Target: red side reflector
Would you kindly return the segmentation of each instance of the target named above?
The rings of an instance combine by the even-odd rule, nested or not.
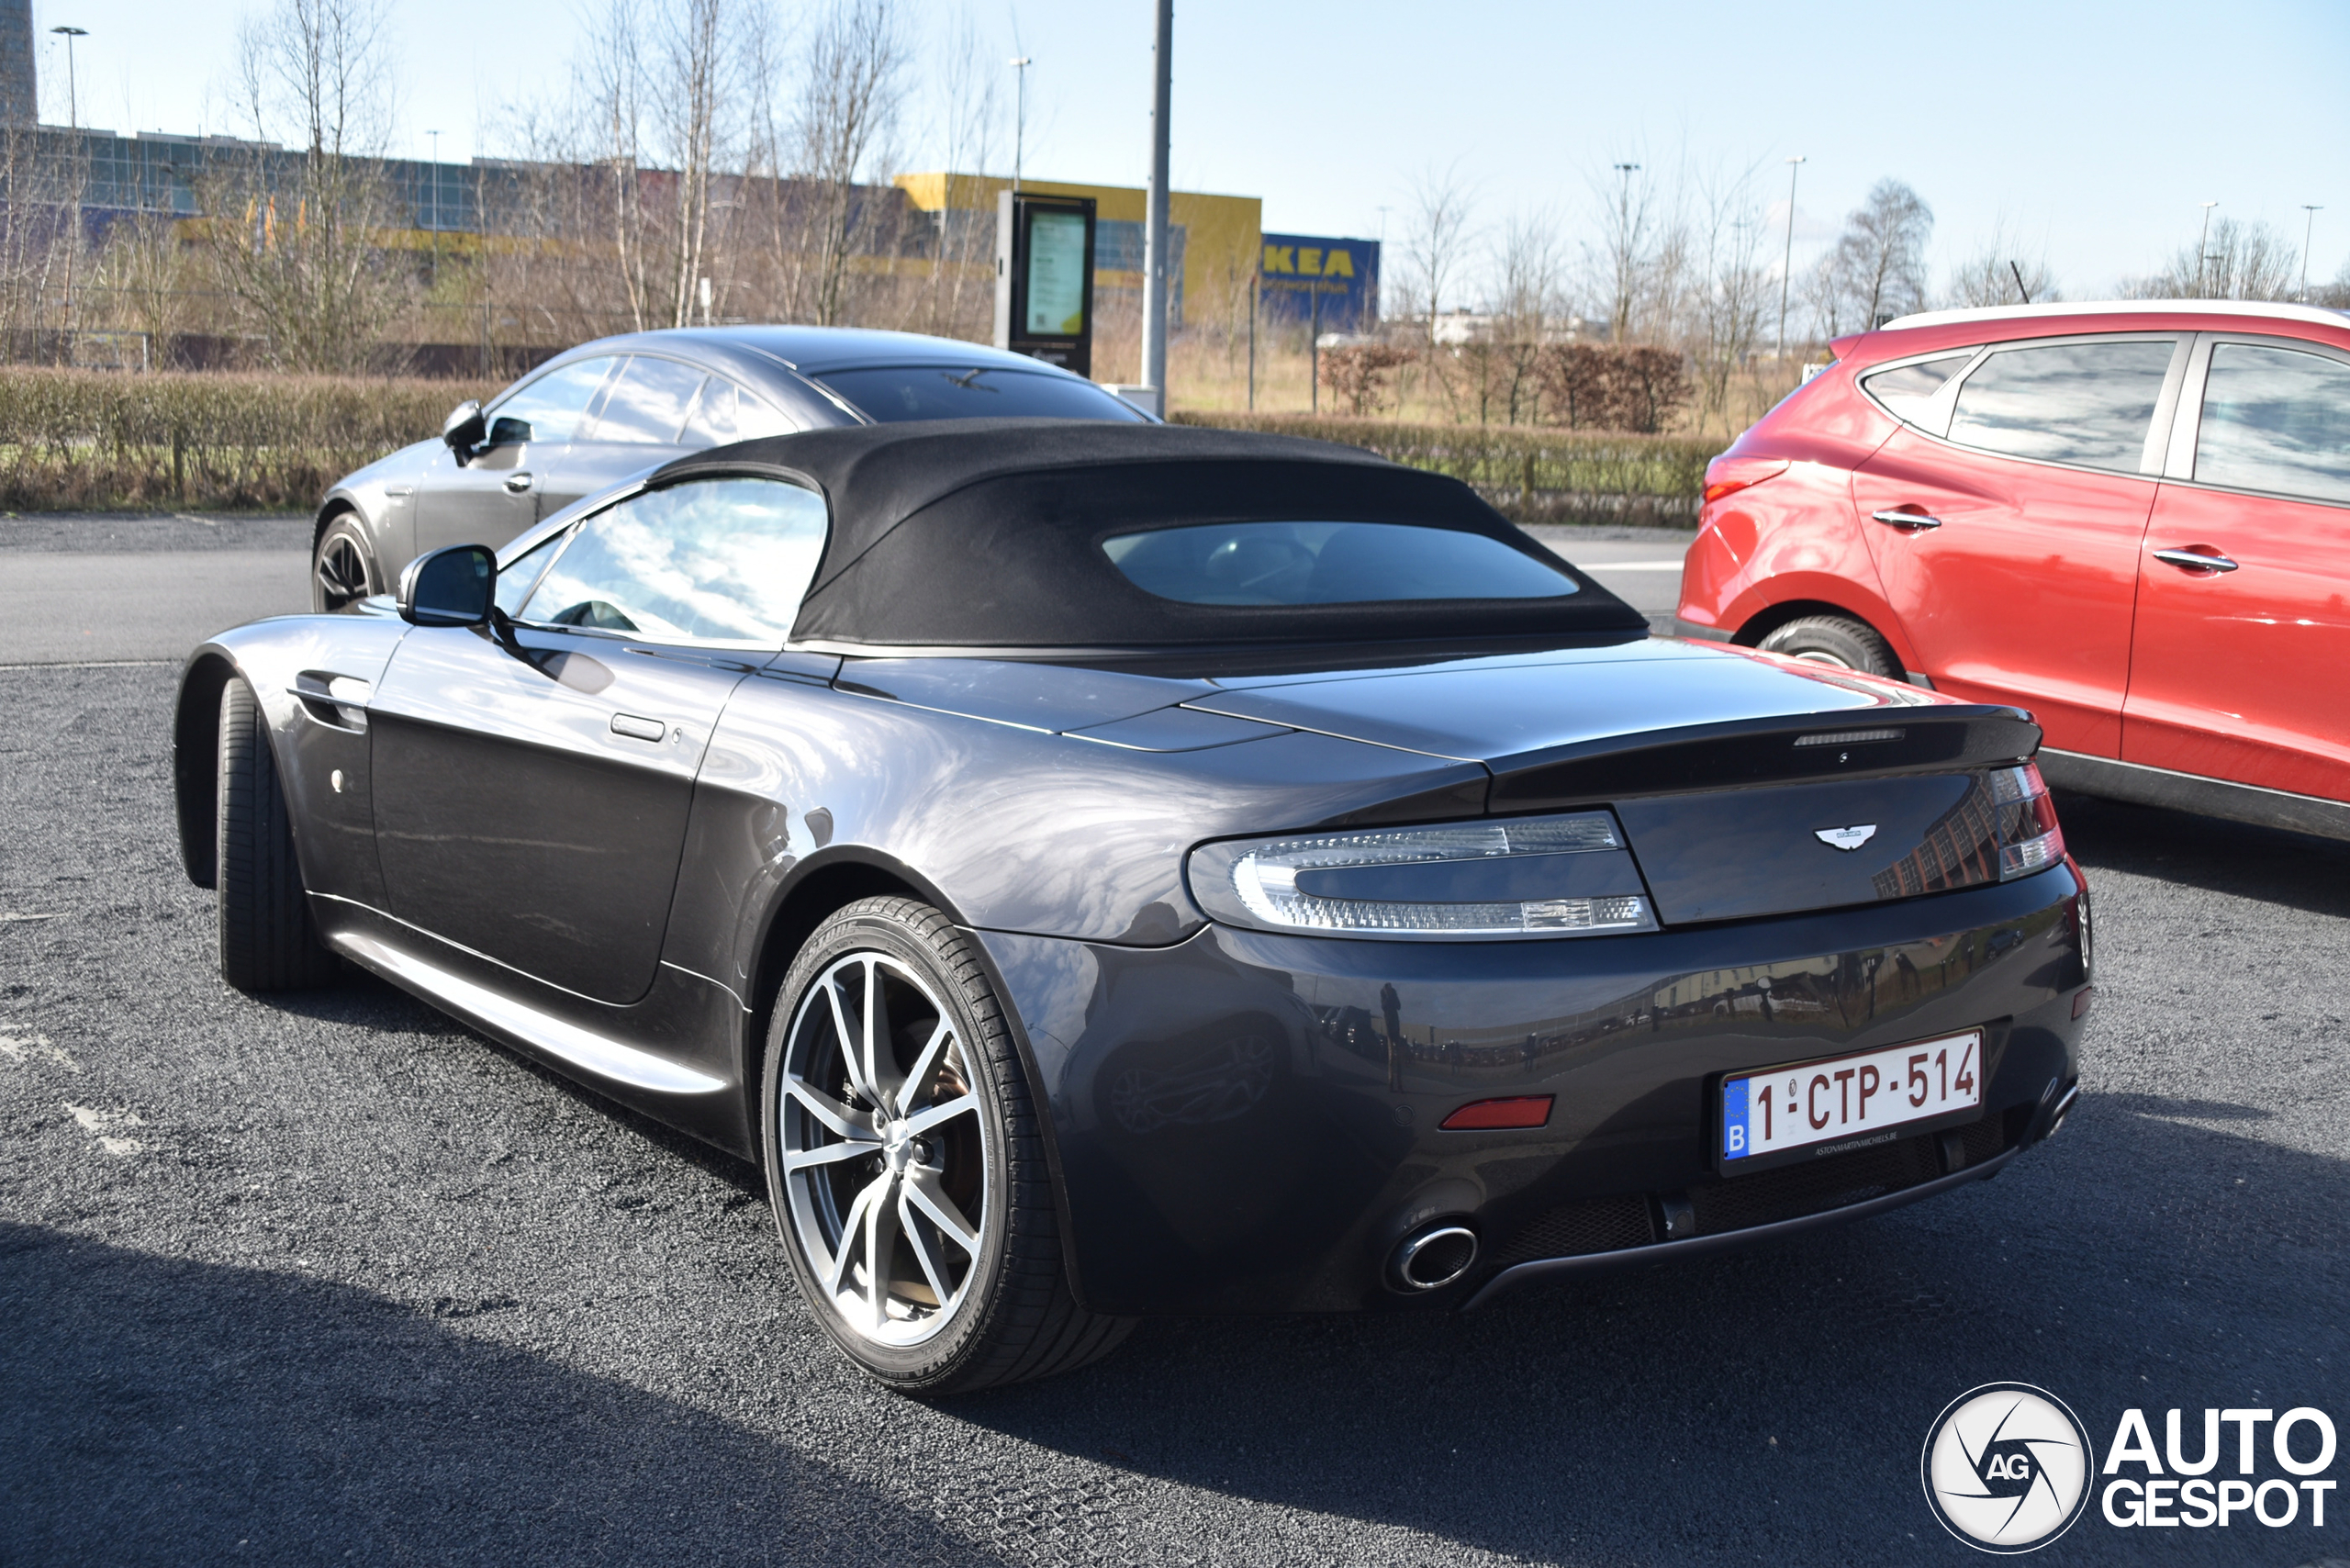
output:
[[[1784,473],[1790,465],[1787,459],[1718,458],[1707,467],[1702,498],[1705,503],[1710,503]]]
[[[1547,1124],[1555,1096],[1540,1095],[1483,1100],[1461,1106],[1440,1122],[1443,1130],[1468,1130],[1540,1127]]]
[[[2083,988],[2076,996],[2073,1002],[2072,1014],[2073,1018],[2077,1019],[2084,1015],[2092,1003],[2096,989],[2092,986]]]

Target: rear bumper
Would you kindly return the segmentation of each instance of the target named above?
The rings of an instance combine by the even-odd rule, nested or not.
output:
[[[2080,885],[2063,866],[2015,883],[1850,910],[1619,937],[1463,946],[1295,938],[1214,927],[1174,947],[1144,949],[979,932],[1015,1007],[1053,1119],[1079,1289],[1095,1310],[1122,1313],[1374,1309],[1467,1304],[1528,1277],[1701,1251],[1891,1206],[1986,1174],[2046,1133],[2057,1098],[2077,1078],[2076,996],[2086,983],[2074,911]],[[1710,1158],[1714,1095],[1723,1074],[1981,1027],[1986,1031],[1985,1115],[1979,1123],[1736,1178],[1721,1179]],[[1481,1260],[1459,1283],[1408,1299],[1387,1288],[1384,1263],[1399,1239],[1438,1218],[1462,1221],[1481,1237]],[[1548,1126],[1525,1130],[1443,1132],[1438,1124],[1466,1101],[1528,1094],[1556,1097]]]

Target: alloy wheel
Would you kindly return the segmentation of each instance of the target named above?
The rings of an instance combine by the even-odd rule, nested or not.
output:
[[[370,589],[366,562],[356,542],[346,533],[338,532],[327,541],[315,561],[316,588],[319,605],[326,611],[338,611],[368,596]]]
[[[893,956],[868,950],[847,954],[824,969],[804,991],[793,1018],[778,1084],[778,1151],[791,1225],[819,1285],[847,1328],[878,1345],[911,1346],[930,1339],[954,1318],[978,1277],[986,1238],[990,1125],[963,1041],[951,1015],[920,977]]]

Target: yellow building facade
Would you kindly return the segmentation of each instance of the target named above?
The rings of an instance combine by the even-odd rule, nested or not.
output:
[[[1247,310],[1248,290],[1258,271],[1262,238],[1261,198],[1174,191],[1169,194],[1169,225],[1180,233],[1181,316],[1214,318]],[[1107,186],[1023,178],[1023,188],[1041,194],[1091,198],[1096,202],[1096,286],[1134,289],[1141,288],[1142,229],[1147,216],[1147,193],[1143,188]],[[994,213],[999,193],[1011,188],[1009,178],[940,172],[898,175],[895,182],[915,208],[929,213]]]

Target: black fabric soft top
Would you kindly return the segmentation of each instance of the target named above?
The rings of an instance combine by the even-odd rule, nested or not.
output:
[[[1180,603],[1148,594],[1125,578],[1099,546],[1111,535],[1176,524],[1246,521],[1404,522],[1484,534],[1556,567],[1558,561],[1456,480],[1387,462],[1361,450],[1285,436],[1162,425],[982,420],[829,429],[740,443],[687,456],[655,472],[652,484],[750,472],[778,473],[814,486],[830,504],[831,532],[792,633],[793,641],[899,647],[1109,648],[1645,632],[1645,618],[1578,571],[1575,594],[1543,599],[1421,600],[1298,606],[1230,606]]]

